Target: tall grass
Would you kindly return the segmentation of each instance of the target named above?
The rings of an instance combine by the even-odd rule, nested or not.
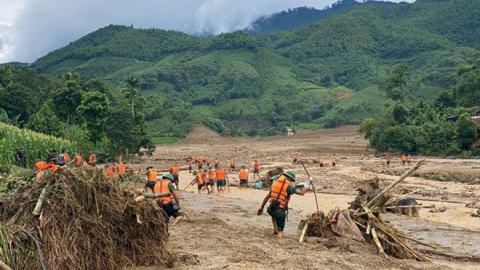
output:
[[[2,123],[0,123],[0,165],[7,165],[16,164],[16,154],[20,148],[24,148],[25,154],[25,161],[27,166],[31,166],[35,159],[47,160],[50,150],[56,150],[59,152],[63,149],[71,154],[76,150],[76,144],[67,140],[46,135],[25,129],[21,129],[13,126]]]

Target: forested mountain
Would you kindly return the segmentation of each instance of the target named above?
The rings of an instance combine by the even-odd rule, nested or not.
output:
[[[296,30],[277,32],[265,35],[250,35],[241,31],[203,38],[191,36],[179,32],[154,29],[136,29],[129,27],[112,25],[98,30],[37,60],[32,66],[41,73],[59,75],[69,71],[79,73],[89,78],[100,77],[117,86],[123,85],[126,78],[140,78],[142,94],[147,97],[146,116],[152,132],[159,136],[183,136],[192,123],[201,123],[221,133],[232,135],[243,134],[272,134],[288,125],[296,127],[333,126],[343,123],[360,123],[364,117],[382,114],[385,95],[382,90],[394,67],[403,64],[410,74],[403,88],[402,98],[408,103],[435,99],[441,91],[451,89],[457,82],[457,70],[478,53],[480,46],[480,0],[419,0],[412,4],[360,4]]]
[[[251,34],[267,34],[272,32],[295,29],[318,21],[324,18],[331,16],[340,12],[359,5],[397,5],[396,3],[370,0],[361,3],[354,0],[340,0],[330,6],[326,6],[324,9],[320,10],[314,8],[304,7],[295,8],[270,15],[261,17],[254,21],[245,31]]]

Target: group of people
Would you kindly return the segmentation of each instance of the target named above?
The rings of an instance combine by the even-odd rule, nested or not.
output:
[[[402,166],[406,166],[404,165],[410,166],[411,164],[412,157],[409,153],[407,156],[404,152],[404,154],[402,154],[400,158],[402,163]],[[389,167],[392,160],[389,154],[388,156],[387,154],[386,159],[386,163],[387,167]]]
[[[299,156],[298,154],[294,154],[292,164],[298,164],[300,161]],[[334,156],[332,156],[330,162],[332,163],[330,163],[333,168],[335,168],[337,163],[337,158]],[[324,167],[324,160],[321,156],[320,158],[318,158],[317,163],[321,169],[322,168]]]

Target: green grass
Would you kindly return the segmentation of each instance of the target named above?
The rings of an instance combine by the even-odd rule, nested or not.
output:
[[[181,138],[171,137],[153,137],[152,140],[153,143],[156,144],[173,144],[181,141]]]

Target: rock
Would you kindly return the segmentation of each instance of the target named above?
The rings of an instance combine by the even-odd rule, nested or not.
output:
[[[345,244],[343,241],[336,237],[332,237],[328,239],[326,239],[328,240],[324,243],[326,247],[330,249],[330,248],[334,248],[336,247],[344,249],[348,249],[348,244]]]

